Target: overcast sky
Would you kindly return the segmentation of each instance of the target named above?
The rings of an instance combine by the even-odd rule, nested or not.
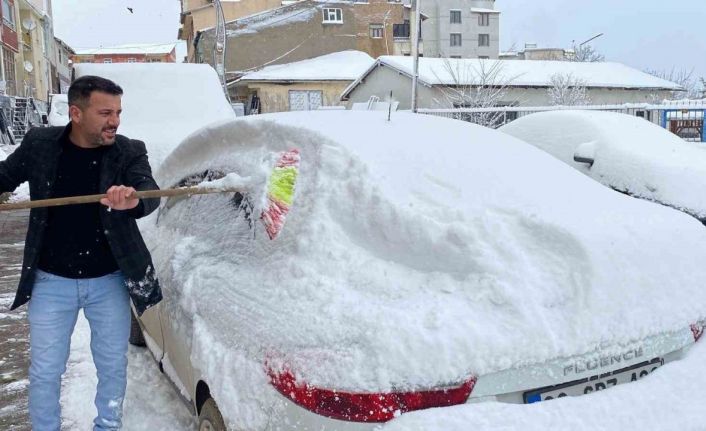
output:
[[[617,61],[642,70],[646,68],[661,70],[679,69],[694,70],[695,75],[706,76],[706,0],[665,1],[651,0],[595,0],[585,1],[563,0],[497,0],[496,7],[501,13],[501,51],[514,45],[521,49],[525,43],[533,42],[543,47],[570,47],[572,40],[581,42],[599,33],[605,34],[591,43],[610,61]],[[52,0],[56,35],[73,47],[95,47],[134,43],[167,43],[176,41],[180,9],[179,0]]]

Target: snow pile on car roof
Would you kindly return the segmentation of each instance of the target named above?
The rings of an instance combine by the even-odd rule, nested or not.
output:
[[[242,398],[237,388],[260,387],[263,393],[248,393],[255,403],[273,392],[261,367],[291,368],[299,380],[316,386],[356,392],[432,387],[499,370],[582,353],[664,331],[682,330],[706,313],[705,229],[697,221],[679,212],[609,191],[540,151],[508,135],[459,121],[396,112],[389,123],[384,112],[329,111],[258,116],[204,129],[188,138],[164,163],[156,176],[164,188],[206,170],[238,173],[261,188],[278,153],[295,147],[301,151],[301,166],[294,205],[280,237],[271,242],[261,229],[254,232],[242,226],[257,219],[237,210],[230,196],[200,196],[161,212],[158,225],[146,233],[160,275],[180,281],[180,289],[167,288],[165,304],[171,315],[194,320],[192,359],[199,360],[215,386],[210,389],[223,399]],[[253,194],[253,206],[261,205],[258,192]],[[254,413],[239,411],[232,418]]]
[[[189,134],[211,123],[235,118],[234,112],[225,99],[221,85],[214,69],[206,64],[160,63],[87,64],[83,63],[74,66],[76,77],[87,75],[97,75],[114,81],[123,88],[121,124],[118,132],[130,138],[143,140],[147,147],[153,169]]]
[[[635,196],[660,202],[685,211],[702,219],[706,218],[706,145],[687,142],[662,128],[639,117],[608,112],[574,111],[554,111],[529,115],[502,127],[501,131],[519,138],[540,148],[602,183]],[[592,166],[574,161],[574,153],[580,145],[590,143],[593,147],[594,162]]]
[[[7,158],[7,154],[4,152],[2,148],[0,148],[0,161],[2,161],[6,159]]]

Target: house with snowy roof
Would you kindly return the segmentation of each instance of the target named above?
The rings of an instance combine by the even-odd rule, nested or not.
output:
[[[91,48],[75,49],[75,53],[70,57],[74,64],[83,63],[134,63],[161,62],[176,63],[176,44],[171,43],[169,44],[132,44],[109,47]]]
[[[419,59],[418,76],[418,107],[423,108],[439,109],[459,107],[474,107],[456,101],[450,95],[464,89],[484,87],[489,88],[502,88],[502,96],[497,99],[496,106],[545,106],[553,104],[549,92],[553,85],[553,77],[570,77],[572,82],[581,84],[585,89],[591,104],[600,105],[631,103],[649,103],[667,98],[674,91],[684,90],[678,84],[653,76],[619,63],[608,62],[528,61],[501,60],[432,58],[424,57]],[[399,101],[399,109],[411,109],[411,90],[413,71],[413,58],[404,56],[381,56],[357,79],[343,91],[341,98],[349,104],[368,101],[373,96],[386,99],[392,90],[394,100]]]
[[[351,50],[363,51],[372,57],[395,54],[398,40],[409,43],[410,9],[401,2],[382,0],[353,1],[347,0],[303,0],[280,7],[226,22],[226,44],[225,67],[227,80],[231,81],[249,72],[259,70],[266,66],[296,62],[336,52]],[[215,33],[215,28],[209,28],[198,32],[194,38],[195,62],[212,64]]]
[[[376,61],[366,53],[353,50],[348,50],[329,54],[310,59],[285,64],[268,66],[260,70],[248,73],[239,79],[228,84],[232,100],[244,103],[246,114],[304,110],[310,110],[341,105],[340,94]]]

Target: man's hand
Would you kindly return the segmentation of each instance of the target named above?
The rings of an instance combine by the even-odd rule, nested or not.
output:
[[[135,193],[135,189],[131,187],[121,186],[113,186],[108,189],[106,193],[108,197],[101,199],[100,203],[115,210],[128,210],[136,207],[139,203],[139,198],[132,198],[128,199],[129,196]]]

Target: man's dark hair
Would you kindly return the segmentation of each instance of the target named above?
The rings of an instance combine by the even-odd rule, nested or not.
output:
[[[123,92],[122,88],[112,81],[98,76],[86,75],[74,80],[71,85],[68,92],[68,105],[75,105],[82,109],[88,106],[88,103],[92,92],[97,91],[117,96],[121,96]]]

